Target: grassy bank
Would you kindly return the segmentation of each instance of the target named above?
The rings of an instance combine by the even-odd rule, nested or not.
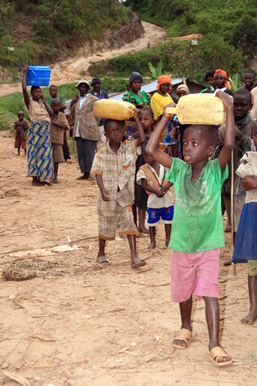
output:
[[[0,66],[7,69],[12,72],[15,78],[17,70],[21,70],[24,65],[28,63],[35,65],[40,65],[55,61],[64,54],[72,55],[73,50],[86,42],[101,41],[106,30],[110,30],[115,31],[130,22],[131,11],[123,5],[117,0],[44,0],[36,1],[18,0],[16,1],[0,0]],[[110,40],[113,38],[110,33]]]
[[[139,71],[145,76],[149,75],[149,62],[157,66],[161,59],[163,65],[162,72],[171,74],[173,77],[184,76],[190,79],[203,83],[206,72],[217,68],[225,68],[229,76],[238,73],[241,79],[249,63],[248,58],[239,55],[238,51],[234,47],[226,45],[222,38],[212,35],[210,45],[210,38],[204,38],[198,41],[198,45],[192,45],[190,41],[176,41],[167,43],[142,51],[132,54],[120,56],[109,60],[91,64],[88,70],[91,74],[96,72],[100,76],[107,73],[116,76],[124,76],[128,77],[132,71]]]

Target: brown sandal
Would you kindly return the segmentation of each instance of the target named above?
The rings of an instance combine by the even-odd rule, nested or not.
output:
[[[178,334],[173,341],[172,345],[177,349],[185,349],[189,347],[191,342],[195,340],[197,336],[197,334],[190,331],[188,329],[182,328],[179,332]],[[175,343],[174,342],[176,341],[179,340],[186,344],[186,346],[182,346]]]
[[[208,356],[210,361],[217,367],[222,367],[229,366],[233,364],[232,358],[228,355],[226,353],[221,346],[217,346],[210,350],[210,351]],[[217,361],[221,358],[226,358],[224,357],[231,358],[227,361],[219,362]]]

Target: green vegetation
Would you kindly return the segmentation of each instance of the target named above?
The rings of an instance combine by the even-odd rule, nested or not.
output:
[[[225,69],[229,76],[238,73],[241,80],[245,70],[250,68],[251,60],[257,53],[257,15],[256,0],[233,0],[229,1],[219,0],[212,2],[208,0],[202,0],[200,4],[197,0],[128,0],[124,3],[140,15],[142,19],[167,28],[167,37],[174,36],[182,36],[194,33],[202,34],[203,38],[198,40],[198,45],[192,45],[190,41],[175,41],[130,55],[122,56],[96,64],[92,64],[89,70],[98,73],[128,76],[133,71],[140,71],[145,75],[149,74],[149,63],[156,67],[161,60],[163,64],[163,72],[167,72],[175,76],[184,76],[202,82],[207,71],[219,68]]]
[[[70,53],[73,48],[77,47],[87,41],[93,41],[93,39],[101,39],[105,30],[110,29],[114,30],[119,28],[128,23],[131,13],[129,9],[120,4],[118,0],[16,0],[12,1],[0,0],[0,65],[15,73],[19,70],[26,64],[40,65],[43,61],[47,62],[56,60],[60,53]],[[9,49],[14,46],[14,51]]]
[[[23,96],[21,92],[17,92],[0,98],[0,130],[8,130],[13,124],[13,122],[17,120],[17,113],[19,110],[23,110],[25,114],[25,118],[28,119],[28,116],[24,106],[23,100]],[[127,80],[120,78],[114,79],[109,77],[105,77],[101,79],[102,84],[101,85],[102,88],[110,93],[112,93],[126,90],[127,86]],[[72,99],[74,96],[79,94],[78,90],[75,87],[76,83],[67,84],[58,86],[58,94],[63,95],[66,100]],[[47,98],[49,95],[48,86],[42,89],[43,93]],[[28,91],[31,89],[28,87]]]
[[[219,68],[224,68],[230,74],[239,73],[242,78],[245,68],[248,67],[248,60],[245,56],[238,60],[238,51],[232,46],[225,43],[222,37],[212,34],[210,37],[212,43],[205,39],[200,39],[198,45],[191,45],[191,41],[176,41],[170,42],[133,54],[120,56],[107,61],[101,61],[100,63],[92,64],[89,68],[90,73],[97,73],[101,76],[107,73],[117,77],[122,75],[128,77],[132,71],[139,71],[145,76],[152,75],[148,68],[150,62],[156,69],[161,59],[163,65],[162,70],[163,73],[169,73],[174,77],[179,77],[184,76],[202,83],[206,72],[212,69]]]

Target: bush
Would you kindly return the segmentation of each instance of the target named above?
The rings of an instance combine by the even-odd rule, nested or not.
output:
[[[235,47],[240,48],[243,52],[243,54],[248,56],[249,58],[253,58],[257,52],[257,21],[252,17],[248,15],[244,15],[240,20],[238,24],[235,27],[235,28],[232,41]]]

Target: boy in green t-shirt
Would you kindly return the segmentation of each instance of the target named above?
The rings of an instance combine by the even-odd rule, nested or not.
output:
[[[152,135],[146,149],[151,156],[165,167],[169,168],[166,172],[165,178],[174,184],[176,198],[174,216],[169,247],[173,249],[171,273],[171,299],[179,303],[182,324],[180,332],[173,341],[173,346],[178,349],[186,349],[194,337],[191,324],[192,295],[197,296],[199,300],[203,298],[206,305],[206,317],[209,335],[209,356],[215,366],[227,366],[232,364],[232,360],[219,345],[219,306],[218,297],[219,259],[220,247],[224,246],[224,238],[221,208],[221,188],[224,181],[228,176],[228,163],[234,144],[235,134],[232,104],[228,95],[219,91],[216,96],[220,97],[226,110],[226,119],[225,142],[218,159],[208,161],[214,152],[218,139],[218,132],[216,126],[191,125],[185,130],[183,140],[183,149],[184,161],[171,157],[158,149],[159,138],[168,121],[174,117],[166,112],[166,107],[162,119]]]

